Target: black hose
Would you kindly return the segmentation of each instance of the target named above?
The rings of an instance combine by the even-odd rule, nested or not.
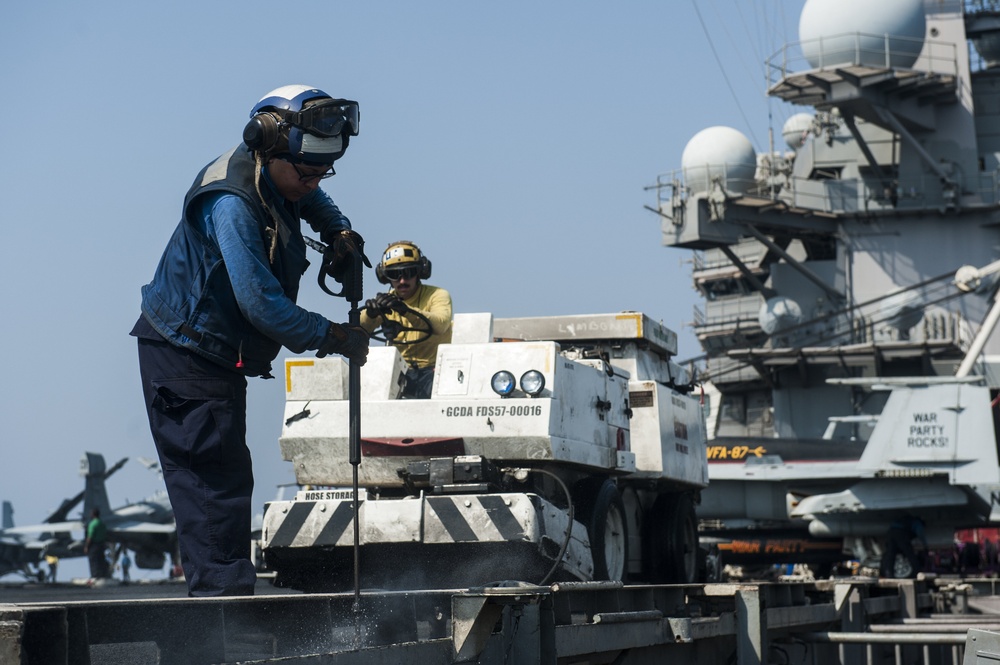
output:
[[[415,344],[428,340],[433,334],[433,327],[428,318],[422,313],[411,308],[407,307],[407,311],[402,314],[407,315],[413,315],[421,321],[424,327],[409,326],[383,317],[381,326],[369,336],[373,339],[397,346],[402,346]],[[404,341],[395,341],[400,332],[416,332],[421,335],[416,339]]]
[[[547,470],[538,468],[525,468],[526,471],[546,475],[554,479],[562,489],[566,497],[568,508],[568,524],[565,536],[557,556],[552,566],[538,585],[542,586],[547,585],[557,570],[567,550],[571,538],[574,520],[574,508],[572,498],[568,488],[563,480],[553,473]],[[510,469],[505,470],[510,472]]]

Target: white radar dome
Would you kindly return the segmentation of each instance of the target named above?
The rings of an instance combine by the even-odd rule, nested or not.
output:
[[[782,130],[782,135],[786,143],[792,150],[796,151],[800,149],[805,142],[811,129],[814,115],[807,113],[800,113],[790,116],[784,124]]]
[[[758,314],[758,321],[763,331],[769,336],[779,331],[798,325],[802,320],[802,314],[800,306],[792,299],[782,296],[769,298],[761,307]]]
[[[689,140],[682,154],[681,162],[684,175],[684,182],[691,192],[696,193],[708,191],[716,178],[721,179],[724,189],[729,192],[746,193],[754,183],[757,160],[756,152],[748,138],[736,129],[724,126],[713,126],[700,131]]]
[[[907,68],[913,65],[922,49],[926,30],[926,19],[924,11],[924,0],[807,0],[800,17],[799,32],[803,54],[813,69],[847,63]],[[886,38],[890,50],[886,53]]]

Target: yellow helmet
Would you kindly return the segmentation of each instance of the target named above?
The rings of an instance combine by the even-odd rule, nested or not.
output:
[[[431,274],[431,262],[412,241],[402,240],[389,244],[383,253],[381,261],[376,266],[375,270],[378,281],[383,284],[387,284],[391,281],[385,272],[390,269],[413,267],[417,269],[417,277],[423,280],[429,278]]]

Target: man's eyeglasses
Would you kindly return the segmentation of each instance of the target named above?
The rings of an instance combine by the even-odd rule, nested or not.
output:
[[[308,173],[303,171],[298,164],[289,160],[281,160],[287,162],[292,165],[299,177],[299,181],[306,182],[313,180],[319,180],[326,179],[335,175],[336,173],[332,165],[327,171],[318,173]]]
[[[416,277],[418,273],[418,269],[415,267],[407,267],[403,268],[388,268],[384,270],[385,277],[392,281],[397,281],[401,279],[412,279]]]

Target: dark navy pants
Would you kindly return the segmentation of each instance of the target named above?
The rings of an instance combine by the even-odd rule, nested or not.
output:
[[[138,335],[139,362],[146,407],[166,486],[174,513],[182,563],[190,596],[253,595],[256,578],[255,569],[250,559],[251,535],[251,502],[253,483],[251,455],[246,443],[246,378],[154,336]]]
[[[110,578],[110,574],[109,565],[107,557],[107,548],[105,542],[92,542],[89,546],[87,554],[91,578]]]

